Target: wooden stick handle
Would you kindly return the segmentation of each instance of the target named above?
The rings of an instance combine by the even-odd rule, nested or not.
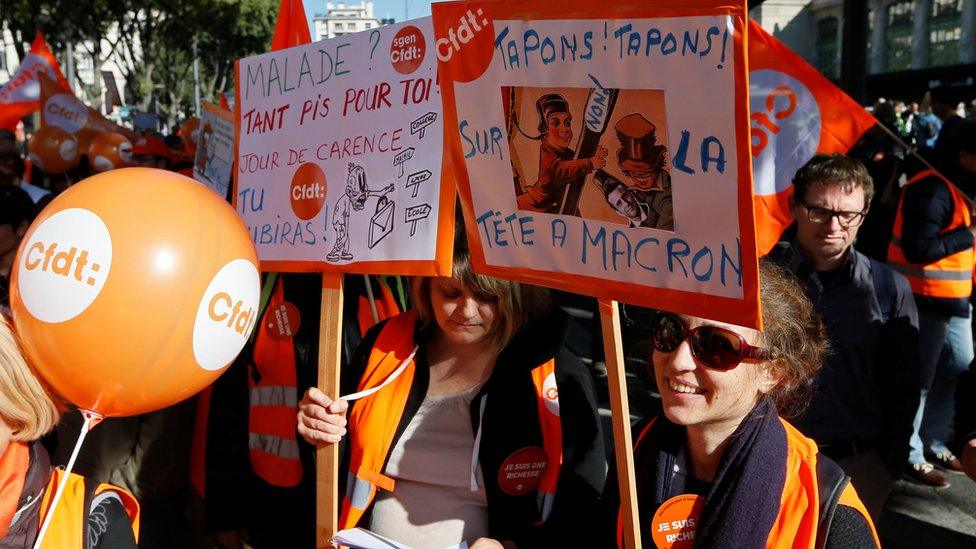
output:
[[[341,357],[343,301],[343,281],[342,274],[324,273],[322,283],[321,312],[319,334],[318,388],[331,398],[338,397],[340,389],[339,385]],[[332,549],[331,538],[338,529],[338,468],[339,462],[338,443],[317,449],[316,454],[316,545],[317,549]]]
[[[599,305],[610,396],[614,444],[621,502],[620,512],[623,518],[623,544],[626,549],[641,549],[641,541],[639,536],[636,488],[629,404],[620,328],[620,319],[616,301],[600,300]]]

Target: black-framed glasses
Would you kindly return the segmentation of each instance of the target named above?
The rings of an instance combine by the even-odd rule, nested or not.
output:
[[[866,211],[839,211],[812,205],[800,200],[799,203],[807,212],[807,219],[811,222],[819,224],[825,224],[830,222],[831,218],[837,217],[839,224],[845,229],[853,226],[857,226],[863,221]]]
[[[685,339],[689,340],[692,356],[706,367],[718,370],[731,370],[747,359],[764,360],[771,354],[766,349],[750,345],[739,333],[717,326],[703,325],[689,329],[680,317],[672,313],[659,312],[651,320],[651,339],[655,349],[664,353],[670,353],[676,351]]]

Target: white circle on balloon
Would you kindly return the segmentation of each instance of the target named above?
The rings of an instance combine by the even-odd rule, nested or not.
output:
[[[802,82],[780,71],[762,69],[750,71],[750,113],[765,113],[771,123],[778,127],[777,134],[755,121],[751,121],[752,128],[757,129],[765,134],[768,140],[760,154],[753,157],[753,175],[755,196],[776,195],[791,185],[794,174],[816,154],[821,135],[821,115],[816,99]],[[790,89],[796,99],[795,107],[790,115],[782,119],[775,118],[775,113],[767,112],[767,99],[774,90],[783,87]]]
[[[60,211],[42,222],[22,246],[18,271],[18,289],[25,307],[32,316],[44,322],[59,323],[75,318],[89,307],[99,295],[109,275],[112,262],[112,241],[109,231],[102,219],[92,211],[80,208],[71,208]]]
[[[126,140],[121,143],[118,147],[118,153],[121,160],[126,163],[131,163],[132,154],[131,150],[133,146]]]
[[[69,162],[74,160],[77,156],[78,150],[77,141],[72,137],[71,139],[67,139],[62,142],[59,147],[59,154],[62,159]]]
[[[99,155],[90,161],[92,166],[97,172],[102,172],[111,170],[115,168],[111,160],[103,156]]]
[[[256,267],[247,259],[235,259],[223,266],[212,279],[199,303],[193,329],[192,340],[194,356],[198,366],[211,372],[224,368],[239,354],[255,325],[259,306],[260,278]]]

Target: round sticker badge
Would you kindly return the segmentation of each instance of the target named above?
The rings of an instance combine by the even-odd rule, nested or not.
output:
[[[293,337],[300,327],[301,321],[300,314],[296,306],[289,302],[284,302],[268,312],[272,313],[266,317],[265,328],[268,336],[277,341],[285,340]]]
[[[525,494],[537,488],[541,481],[547,466],[547,459],[544,450],[538,447],[525,447],[514,452],[502,463],[498,475],[498,483],[501,490],[508,495],[517,496]]]
[[[690,549],[694,547],[696,530],[704,503],[704,497],[691,494],[684,494],[671,498],[662,504],[654,515],[651,524],[652,537],[656,547],[660,549]]]

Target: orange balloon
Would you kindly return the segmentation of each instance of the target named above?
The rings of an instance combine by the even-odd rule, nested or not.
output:
[[[184,143],[184,147],[187,152],[193,152],[197,148],[199,133],[200,119],[196,117],[190,117],[181,126],[180,131],[180,135]]]
[[[258,259],[248,230],[233,208],[208,188],[176,173],[150,168],[124,168],[95,175],[64,191],[43,210],[24,236],[12,269],[11,304],[14,321],[27,353],[42,377],[62,396],[80,408],[108,417],[140,414],[166,407],[189,397],[214,381],[240,352],[255,325],[259,303]]]
[[[47,125],[39,128],[32,136],[28,145],[28,151],[31,162],[46,172],[55,174],[66,172],[77,165],[80,159],[78,143],[74,136],[57,126]]]
[[[89,163],[96,172],[102,172],[124,167],[131,161],[132,145],[125,136],[115,133],[103,133],[94,139],[88,149]]]
[[[78,143],[78,150],[83,154],[87,153],[93,140],[103,133],[95,129],[87,127],[82,127],[73,134]]]

